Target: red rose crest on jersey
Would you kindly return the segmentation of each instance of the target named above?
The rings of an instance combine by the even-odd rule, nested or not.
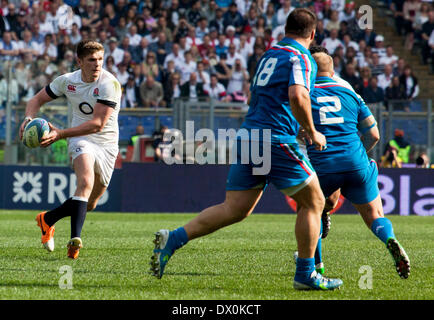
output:
[[[76,92],[76,86],[71,84],[70,83],[67,87],[68,92]]]
[[[97,88],[95,88],[93,92],[93,96],[96,97],[100,96],[99,95],[99,89]]]

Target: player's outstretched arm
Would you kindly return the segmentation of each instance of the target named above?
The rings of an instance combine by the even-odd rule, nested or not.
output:
[[[51,132],[41,140],[41,147],[46,147],[50,145],[56,141],[60,139],[73,137],[78,136],[83,136],[99,132],[103,129],[110,117],[113,112],[114,108],[113,108],[101,103],[96,103],[94,107],[94,117],[78,126],[65,129],[61,130],[53,126],[49,123]]]
[[[326,147],[326,140],[325,136],[316,130],[314,124],[312,117],[311,104],[309,93],[307,89],[304,86],[295,84],[289,87],[288,91],[291,110],[298,123],[304,128],[314,144],[317,150],[324,150]]]
[[[27,123],[33,119],[37,114],[41,106],[48,102],[53,100],[53,98],[48,95],[45,88],[43,88],[34,96],[27,102],[25,113],[25,118],[22,123],[20,127],[19,134],[20,140],[22,140],[24,129]]]
[[[361,139],[364,146],[367,152],[371,151],[376,144],[377,144],[380,139],[380,135],[379,132],[375,118],[371,115],[360,122],[358,126],[359,131],[362,133]]]

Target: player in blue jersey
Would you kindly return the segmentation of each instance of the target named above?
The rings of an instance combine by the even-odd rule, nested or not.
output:
[[[286,36],[281,41],[266,52],[259,62],[251,84],[250,107],[241,129],[248,134],[237,139],[235,146],[256,143],[254,133],[256,129],[263,134],[262,139],[270,132],[270,140],[263,139],[259,146],[261,152],[270,152],[271,163],[267,173],[255,174],[256,167],[253,159],[244,164],[242,160],[244,155],[241,148],[237,148],[237,163],[231,165],[226,184],[226,198],[224,202],[204,210],[184,226],[172,231],[163,229],[156,233],[154,253],[151,258],[151,273],[158,278],[162,277],[166,264],[175,251],[191,240],[211,233],[219,229],[242,220],[251,214],[268,184],[272,183],[284,193],[291,196],[297,203],[297,215],[295,231],[299,255],[293,284],[295,289],[331,290],[340,287],[343,282],[339,279],[329,279],[315,272],[314,254],[320,229],[321,212],[324,206],[324,197],[321,191],[318,179],[308,160],[301,153],[296,142],[296,137],[301,124],[318,151],[326,149],[326,139],[315,128],[312,119],[309,93],[313,90],[317,69],[316,64],[307,49],[314,39],[316,24],[316,15],[307,9],[295,9],[287,18],[285,29]]]
[[[365,223],[380,240],[384,242],[393,257],[398,274],[403,278],[408,278],[410,271],[410,261],[405,251],[396,238],[390,220],[384,217],[383,208],[378,186],[378,169],[374,160],[368,158],[367,154],[379,140],[379,133],[375,119],[361,97],[354,92],[350,87],[333,79],[333,59],[325,53],[315,53],[313,56],[318,66],[318,72],[315,84],[315,90],[311,95],[313,119],[317,130],[323,133],[327,139],[327,149],[321,152],[317,151],[314,146],[308,145],[307,149],[310,160],[318,175],[321,187],[325,197],[327,197],[340,188],[342,194],[349,200],[359,212]],[[318,242],[318,250],[321,250],[321,237]]]

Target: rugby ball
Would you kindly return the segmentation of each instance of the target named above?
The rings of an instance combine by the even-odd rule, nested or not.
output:
[[[50,132],[50,129],[48,123],[45,119],[39,118],[35,118],[28,123],[25,128],[23,134],[23,143],[26,147],[31,148],[35,148],[40,146],[41,139]]]

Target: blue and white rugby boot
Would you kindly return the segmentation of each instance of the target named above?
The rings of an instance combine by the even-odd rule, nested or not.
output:
[[[172,249],[168,242],[170,235],[169,236],[170,230],[162,229],[155,233],[155,237],[154,242],[155,246],[153,251],[153,255],[151,256],[151,260],[150,264],[151,266],[150,270],[152,275],[160,279],[162,278],[164,271],[166,265],[170,258],[176,249]]]
[[[294,279],[294,284],[293,282],[294,289],[299,290],[330,290],[339,289],[343,285],[343,281],[340,279],[333,279],[325,277],[316,271],[312,271],[310,278],[306,280]]]

